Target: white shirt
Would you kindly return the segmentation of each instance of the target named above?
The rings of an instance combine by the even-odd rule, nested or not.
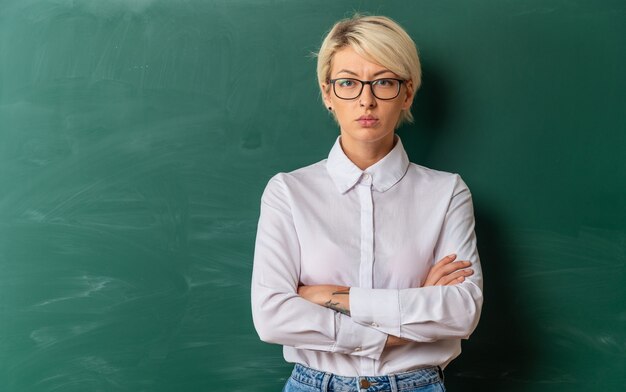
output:
[[[410,163],[400,140],[388,155],[362,172],[343,152],[338,137],[327,159],[289,173],[279,173],[270,180],[263,194],[257,234],[252,281],[252,313],[257,332],[263,341],[284,345],[284,360],[344,376],[362,376],[391,374],[434,365],[445,366],[461,352],[461,338],[467,338],[477,325],[482,304],[482,275],[474,231],[473,209],[469,189],[458,175],[433,170]],[[349,294],[351,317],[305,300],[296,293],[299,285],[332,284],[352,287]],[[431,265],[451,253],[457,253],[457,260],[469,260],[475,273],[459,285],[422,287]],[[387,335],[393,335],[415,342],[383,350]]]

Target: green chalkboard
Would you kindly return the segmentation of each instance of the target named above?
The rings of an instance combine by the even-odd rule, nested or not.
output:
[[[358,11],[388,15],[403,24],[418,44],[423,63],[423,85],[414,104],[415,124],[398,130],[413,161],[436,169],[460,173],[473,191],[485,282],[485,305],[481,323],[461,356],[445,371],[449,391],[626,391],[626,153],[626,5],[625,1],[561,0],[314,1],[240,0],[0,0],[0,390],[5,391],[279,391],[290,370],[278,347],[259,342],[250,320],[249,287],[260,195],[268,179],[277,172],[291,170],[325,158],[338,131],[322,105],[316,85],[315,61],[311,56],[334,21]]]

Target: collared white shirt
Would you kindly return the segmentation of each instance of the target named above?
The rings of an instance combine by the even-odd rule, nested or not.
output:
[[[284,345],[285,360],[320,370],[346,376],[384,375],[435,365],[444,367],[461,352],[461,338],[467,338],[477,325],[482,304],[482,275],[474,231],[473,209],[469,189],[458,175],[429,169],[409,162],[399,137],[393,151],[363,172],[343,152],[338,137],[327,159],[289,173],[279,173],[270,180],[263,194],[256,242],[252,282],[252,313],[257,332],[263,341]],[[299,285],[334,284],[350,287],[351,317],[302,299],[296,292]],[[457,253],[457,260],[470,260],[474,274],[458,285],[422,287],[431,265],[451,253]],[[410,344],[384,349],[388,334],[410,340]]]

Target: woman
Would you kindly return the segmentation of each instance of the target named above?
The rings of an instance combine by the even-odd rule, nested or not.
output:
[[[325,39],[318,54],[317,73],[323,101],[338,123],[340,134],[327,159],[289,173],[279,173],[270,180],[263,195],[256,243],[252,285],[252,307],[255,326],[262,341],[283,344],[285,360],[297,364],[283,391],[444,391],[442,369],[461,352],[460,340],[468,337],[477,325],[482,303],[482,277],[474,232],[474,220],[470,191],[458,175],[432,170],[409,162],[400,140],[394,131],[401,123],[412,120],[410,108],[421,80],[420,65],[415,44],[402,28],[388,17],[356,16],[336,23]]]

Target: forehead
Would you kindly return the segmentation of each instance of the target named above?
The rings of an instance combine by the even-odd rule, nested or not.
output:
[[[366,77],[370,75],[383,73],[384,71],[391,72],[385,67],[369,58],[364,57],[357,53],[350,45],[337,51],[334,55],[332,61],[331,74],[333,77],[339,74],[344,74],[348,75],[352,73],[358,76]]]

